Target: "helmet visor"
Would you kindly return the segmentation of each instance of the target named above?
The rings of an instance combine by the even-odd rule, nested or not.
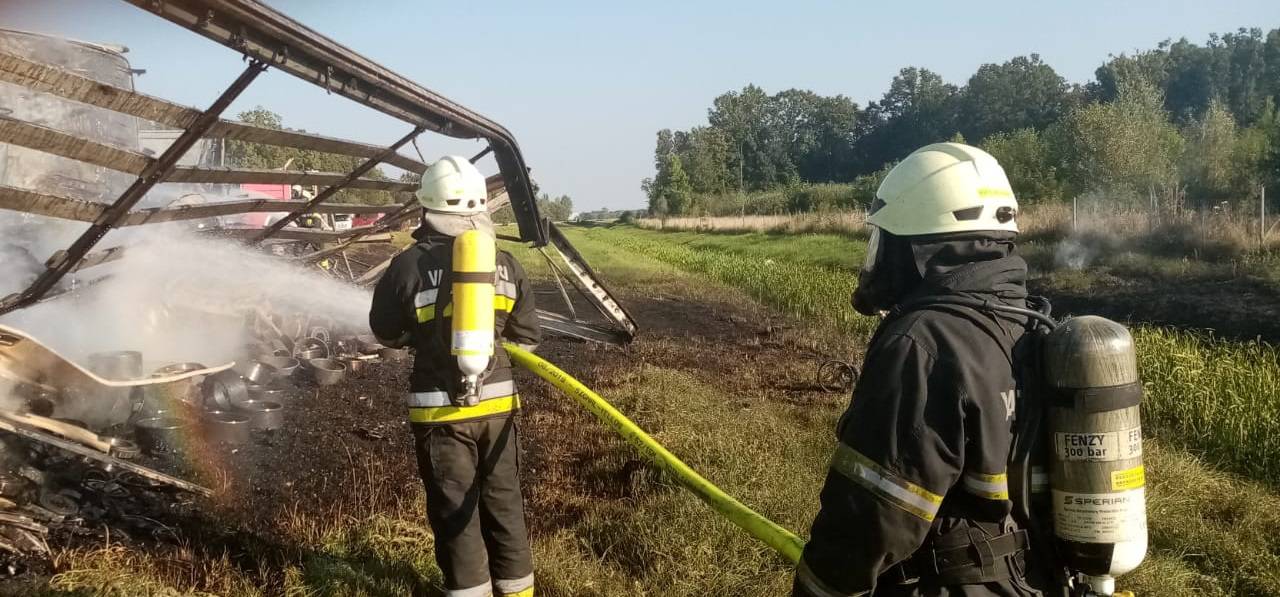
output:
[[[871,231],[868,243],[865,260],[862,269],[863,272],[870,272],[874,270],[882,252],[881,247],[883,240],[883,236],[878,226],[870,225]]]

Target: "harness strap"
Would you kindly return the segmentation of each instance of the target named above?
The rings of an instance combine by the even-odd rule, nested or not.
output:
[[[1024,530],[1018,530],[988,539],[982,538],[979,529],[971,528],[968,534],[968,544],[954,547],[919,550],[911,557],[890,570],[901,584],[923,581],[941,586],[973,584],[1002,581],[1021,575],[1024,568],[1024,555],[1030,544],[1029,534]]]

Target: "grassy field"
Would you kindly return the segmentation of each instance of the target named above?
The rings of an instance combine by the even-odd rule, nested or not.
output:
[[[848,396],[793,389],[809,381],[815,346],[822,355],[855,355],[875,322],[852,314],[848,302],[863,243],[846,235],[691,234],[614,227],[567,230],[572,241],[645,320],[646,334],[625,350],[584,350],[582,345],[551,343],[542,354],[591,386],[705,476],[763,514],[803,534],[817,507],[817,492],[832,445],[832,428]],[[1148,393],[1146,412],[1151,553],[1146,564],[1120,584],[1145,596],[1280,595],[1280,498],[1274,486],[1280,435],[1277,354],[1267,345],[1223,341],[1192,333],[1144,328],[1136,330]],[[787,564],[638,459],[633,450],[543,383],[529,381],[522,390],[532,406],[524,417],[529,501],[540,596],[668,595],[783,595],[790,584]],[[432,560],[432,538],[423,518],[420,490],[379,485],[381,462],[354,462],[348,483],[359,489],[327,519],[283,518],[277,530],[289,547],[252,542],[233,550],[191,542],[174,549],[145,554],[110,544],[59,553],[59,575],[36,595],[347,595],[440,594],[439,573]],[[782,336],[724,332],[742,321],[787,327]],[[517,248],[520,259],[534,275],[547,275],[540,255]]]
[[[1280,499],[1269,486],[1280,472],[1280,356],[1269,344],[1228,342],[1193,332],[1141,327],[1134,329],[1147,388],[1146,419],[1153,446],[1150,457],[1152,558],[1128,582],[1149,594],[1207,594],[1280,595],[1280,546],[1271,538],[1280,527],[1280,518],[1274,511]],[[669,233],[617,227],[573,231],[572,238],[588,255],[621,251],[640,254],[744,291],[757,300],[804,319],[816,318],[829,326],[864,335],[874,323],[852,314],[847,304],[854,264],[862,262],[860,242],[841,236],[773,236],[758,234],[715,234]]]
[[[1137,326],[1134,330],[1149,396],[1145,407],[1154,432],[1166,435],[1175,443],[1258,479],[1280,479],[1280,360],[1280,352],[1268,344],[1231,342],[1196,333]],[[805,320],[815,319],[847,331],[865,335],[874,328],[874,320],[854,314],[847,303],[866,247],[860,240],[834,235],[798,235],[666,233],[621,227],[609,229],[590,229],[579,232],[576,241],[587,246],[613,246],[665,262],[682,270],[705,275],[746,292],[754,298]]]

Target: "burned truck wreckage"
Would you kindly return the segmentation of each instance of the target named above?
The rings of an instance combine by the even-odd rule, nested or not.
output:
[[[426,134],[485,142],[471,162],[493,163],[498,171],[488,178],[491,210],[510,205],[519,232],[501,238],[534,246],[548,259],[565,312],[539,311],[546,332],[589,341],[626,344],[638,330],[625,309],[554,224],[540,216],[529,169],[511,133],[497,124],[396,74],[254,0],[127,0],[139,8],[228,47],[227,60],[244,59],[244,69],[206,109],[195,109],[136,92],[125,49],[18,31],[0,31],[0,576],[16,573],[21,558],[48,552],[47,534],[88,532],[109,517],[123,533],[164,533],[148,512],[192,509],[197,498],[218,493],[217,480],[190,478],[192,460],[213,450],[228,455],[270,444],[288,431],[285,414],[305,391],[359,377],[368,366],[407,359],[407,352],[380,346],[365,330],[366,291],[395,255],[387,239],[419,216],[410,175],[395,180],[366,176],[381,164],[415,176],[426,169],[425,159],[400,153]],[[227,120],[223,112],[268,69],[282,72],[405,123],[403,136],[387,147]],[[229,141],[333,153],[353,158],[358,166],[346,172],[259,170],[227,166],[222,157]],[[331,202],[346,188],[385,191],[400,199],[386,206]],[[258,184],[316,191],[285,198],[246,191]],[[574,302],[595,308],[589,321],[579,317]],[[95,318],[100,330],[83,330],[84,317]],[[357,225],[337,226],[339,215],[356,219]],[[162,138],[167,145],[143,144],[144,138]]]

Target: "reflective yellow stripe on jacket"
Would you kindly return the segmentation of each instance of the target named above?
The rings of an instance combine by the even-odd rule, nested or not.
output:
[[[436,316],[436,304],[429,304],[416,308],[416,318],[419,323],[426,323],[433,320]],[[494,307],[496,311],[509,313],[514,309],[515,303],[515,299],[500,294],[494,295]],[[442,317],[448,317],[452,316],[452,304],[450,303],[444,307]]]
[[[963,474],[962,483],[965,490],[978,497],[991,500],[1009,500],[1007,473],[991,474],[967,472]]]
[[[891,471],[879,465],[847,445],[842,443],[837,446],[830,468],[863,487],[882,500],[926,521],[932,521],[937,513],[942,501],[942,497],[895,474]]]
[[[411,423],[440,423],[457,422],[510,412],[519,408],[519,398],[517,394],[504,397],[485,400],[474,406],[409,407],[409,418]]]

